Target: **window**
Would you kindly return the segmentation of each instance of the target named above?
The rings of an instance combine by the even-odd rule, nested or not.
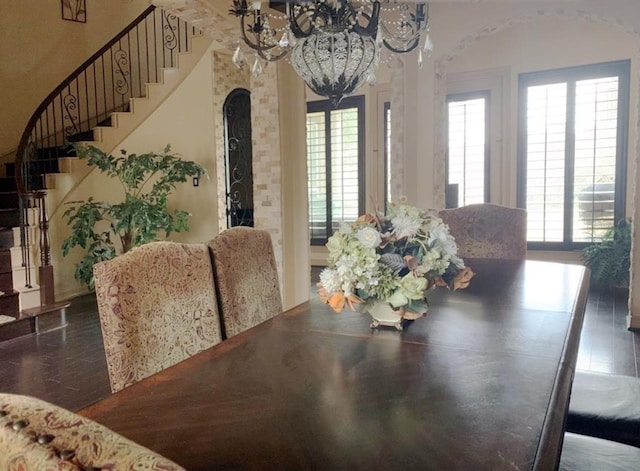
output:
[[[309,218],[311,245],[323,245],[332,234],[342,223],[355,221],[362,212],[364,196],[363,171],[364,152],[364,96],[344,98],[336,109],[329,100],[307,103],[307,141]]]
[[[530,248],[559,249],[574,249],[601,239],[608,228],[624,215],[626,149],[629,93],[629,61],[616,62],[525,74],[520,76],[520,100],[521,104],[519,161],[518,206],[526,208],[528,213],[527,234]]]
[[[479,92],[451,95],[447,95],[447,126],[446,193],[447,207],[456,207],[479,203],[488,202],[488,161],[489,157],[488,140],[488,92]]]

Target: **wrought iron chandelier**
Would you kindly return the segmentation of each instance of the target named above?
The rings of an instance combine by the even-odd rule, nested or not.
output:
[[[271,1],[270,6],[278,10],[263,10],[261,1],[234,0],[231,13],[240,18],[241,39],[233,56],[235,66],[241,67],[248,61],[240,45],[245,44],[256,53],[251,72],[257,76],[263,71],[263,61],[276,61],[286,57],[296,72],[316,94],[330,98],[335,105],[345,96],[350,95],[365,82],[375,83],[375,71],[381,59],[382,46],[392,53],[407,53],[421,45],[418,55],[418,64],[422,65],[423,58],[433,52],[433,44],[429,36],[428,3],[409,4],[386,0],[293,0]]]

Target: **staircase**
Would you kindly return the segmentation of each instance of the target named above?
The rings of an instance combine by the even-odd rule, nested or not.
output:
[[[80,67],[48,96],[34,113],[18,147],[16,164],[5,165],[6,177],[0,177],[0,292],[0,341],[32,333],[39,333],[66,325],[65,310],[69,303],[56,303],[53,294],[53,268],[50,264],[47,211],[44,205],[55,208],[64,200],[67,190],[83,178],[92,169],[76,157],[72,143],[77,142],[89,143],[110,153],[164,101],[190,72],[211,44],[212,38],[196,34],[194,28],[152,5],[130,25]],[[90,80],[85,69],[96,71],[94,61],[103,61],[100,67],[105,68],[103,54],[118,55],[129,34],[140,37],[140,25],[157,36],[157,29],[163,29],[163,34],[159,36],[160,46],[155,46],[147,39],[143,50],[127,51],[129,63],[134,58],[146,61],[146,67],[130,63],[128,71],[121,68],[123,61],[113,65],[115,77],[119,73],[129,81],[126,91],[119,89],[113,99],[100,96],[83,96],[83,87],[90,91],[94,86],[77,86],[77,80],[85,84]],[[33,254],[40,257],[39,278],[44,290],[36,284],[36,271],[33,261]],[[151,70],[148,58],[142,56],[153,53],[158,70]],[[167,24],[174,31],[175,43],[168,37]],[[59,117],[51,119],[51,109],[61,113]],[[141,68],[145,68],[143,77],[133,77]],[[73,93],[73,107],[64,107]],[[83,97],[89,101],[83,105],[77,101]],[[79,114],[82,109],[88,110],[83,116]],[[113,86],[122,87],[122,81]]]
[[[24,263],[25,257],[29,257],[31,250],[21,247],[20,224],[21,216],[20,201],[14,176],[0,177],[0,341],[8,340],[19,336],[47,331],[66,325],[65,310],[69,303],[55,303],[41,307],[39,286],[35,282],[35,269],[32,264]],[[26,218],[33,220],[33,213]],[[34,228],[27,228],[31,233]],[[29,210],[24,214],[30,214]]]

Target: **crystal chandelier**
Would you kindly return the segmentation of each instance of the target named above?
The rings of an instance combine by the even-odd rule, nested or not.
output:
[[[240,44],[245,44],[253,50],[255,55],[251,72],[257,76],[263,71],[263,61],[276,61],[286,57],[296,72],[317,95],[328,97],[336,105],[343,96],[350,95],[365,82],[375,83],[375,71],[380,61],[383,47],[392,53],[408,53],[422,44],[418,54],[418,61],[421,66],[424,55],[430,55],[434,47],[429,35],[428,18],[428,3],[406,4],[388,0],[294,0],[270,1],[271,6],[277,10],[264,11],[260,1],[234,0],[231,12],[240,19],[241,39],[233,56],[235,66],[241,67],[248,61]]]

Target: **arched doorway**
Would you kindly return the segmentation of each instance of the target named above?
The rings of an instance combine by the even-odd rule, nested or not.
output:
[[[241,226],[254,226],[253,211],[252,141],[251,134],[251,112],[250,91],[239,88],[232,91],[227,97],[223,106],[225,141],[225,151],[226,211],[228,227]]]

